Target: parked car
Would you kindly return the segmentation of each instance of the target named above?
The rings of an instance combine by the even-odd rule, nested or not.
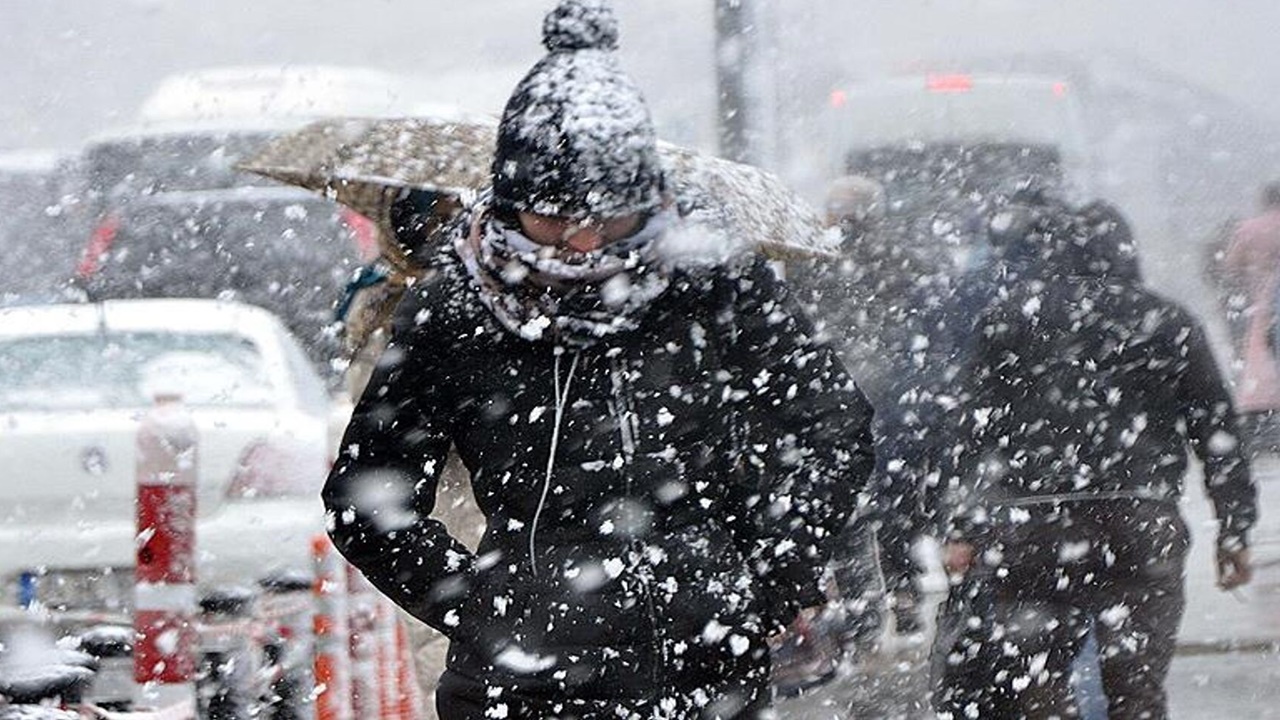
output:
[[[262,309],[233,302],[187,299],[41,305],[0,309],[0,440],[0,466],[7,469],[0,483],[0,581],[15,589],[23,572],[36,572],[43,600],[62,605],[127,604],[135,549],[135,442],[140,419],[157,393],[179,391],[198,429],[198,576],[201,583],[250,582],[273,568],[309,568],[309,537],[323,529],[323,512],[317,496],[333,453],[329,398],[321,380],[281,320]]]
[[[132,125],[97,137],[83,148],[80,164],[84,183],[82,194],[94,220],[84,235],[73,282],[92,300],[159,297],[231,298],[264,307],[279,315],[298,338],[321,374],[336,387],[340,373],[333,363],[340,349],[328,326],[346,283],[358,267],[378,255],[373,223],[356,213],[320,197],[235,169],[236,162],[251,156],[271,139],[321,117],[416,115],[441,109],[428,103],[420,83],[409,76],[356,66],[288,64],[204,67],[164,77],[140,105]]]
[[[261,306],[279,315],[302,343],[315,367],[328,378],[339,347],[327,328],[344,285],[356,268],[377,255],[374,230],[369,220],[320,196],[236,170],[234,164],[270,140],[277,130],[244,127],[236,129],[177,126],[163,130],[143,129],[101,138],[84,149],[82,164],[97,223],[85,241],[75,272],[75,283],[91,300],[182,297],[234,299]]]

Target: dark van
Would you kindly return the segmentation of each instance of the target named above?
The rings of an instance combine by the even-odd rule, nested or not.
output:
[[[890,219],[904,237],[937,256],[943,267],[962,272],[974,252],[982,252],[987,217],[1000,195],[1022,178],[1035,177],[1039,186],[1070,195],[1090,186],[1090,166],[1082,108],[1070,84],[1048,75],[932,74],[858,83],[832,92],[826,124],[826,142],[835,166],[830,174],[861,174],[875,178],[885,186]]]

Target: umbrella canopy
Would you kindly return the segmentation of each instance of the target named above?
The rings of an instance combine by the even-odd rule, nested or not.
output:
[[[274,140],[256,155],[240,164],[240,169],[319,192],[370,218],[390,237],[389,209],[398,194],[406,188],[422,188],[466,198],[488,185],[497,124],[490,118],[416,118],[352,118],[320,120]],[[775,176],[754,167],[703,155],[687,148],[663,143],[660,148],[667,177],[681,216],[715,233],[729,249],[756,248],[777,259],[832,253],[839,241],[826,231],[817,213]]]
[[[700,225],[717,230],[734,246],[756,248],[772,258],[782,260],[808,256],[834,254],[840,242],[838,234],[828,230],[815,211],[776,176],[756,167],[705,155],[684,147],[662,143],[660,147],[667,178],[682,216]]]
[[[337,118],[317,121],[275,139],[254,156],[238,164],[240,169],[318,192],[357,211],[384,227],[388,221],[389,207],[399,193],[406,188],[425,188],[462,197],[487,185],[496,125],[483,119],[421,118],[384,119],[362,118]]]

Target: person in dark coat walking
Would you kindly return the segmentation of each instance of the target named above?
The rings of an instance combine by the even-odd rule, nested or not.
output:
[[[886,190],[877,182],[865,176],[840,176],[829,185],[825,208],[828,222],[843,238],[835,257],[791,264],[787,271],[810,314],[831,337],[843,360],[875,408],[876,465],[865,509],[843,534],[834,573],[846,608],[845,648],[855,652],[879,637],[880,581],[868,577],[879,568],[896,632],[906,635],[921,631],[919,575],[924,571],[913,555],[914,543],[923,529],[920,490],[926,470],[919,461],[926,455],[922,449],[932,430],[930,421],[935,389],[945,375],[935,341],[943,268],[888,221]],[[863,555],[873,544],[878,552],[869,561]]]
[[[1189,448],[1204,464],[1205,485],[1219,519],[1218,556],[1220,586],[1229,589],[1249,581],[1248,531],[1256,519],[1256,493],[1236,430],[1233,408],[1201,327],[1182,307],[1141,287],[1131,236],[1120,214],[1104,203],[1044,224],[1024,239],[1035,261],[982,314],[962,378],[968,384],[954,457],[957,471],[944,489],[949,516],[943,562],[955,582],[940,624],[958,632],[940,634],[935,649],[935,706],[945,717],[1075,717],[1077,711],[1069,684],[1070,666],[1092,624],[1100,648],[1102,681],[1112,718],[1167,718],[1164,685],[1184,604],[1183,567],[1190,538],[1178,509]]]
[[[397,309],[392,338],[355,410],[323,494],[336,546],[380,591],[451,640],[448,664],[437,691],[437,710],[444,720],[495,718],[754,718],[769,705],[767,638],[825,599],[819,581],[832,536],[842,527],[873,465],[869,404],[763,260],[701,265],[666,251],[682,229],[664,188],[652,124],[638,89],[616,65],[617,26],[608,6],[593,0],[563,0],[543,24],[549,54],[516,86],[499,128],[491,191],[463,216],[447,246]],[[477,552],[470,552],[429,515],[450,445],[468,469],[486,527]]]

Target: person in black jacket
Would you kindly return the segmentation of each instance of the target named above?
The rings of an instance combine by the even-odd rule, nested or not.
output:
[[[920,463],[929,434],[936,387],[944,383],[945,369],[936,348],[943,267],[887,217],[887,197],[881,184],[865,176],[850,175],[837,178],[829,185],[826,203],[827,224],[839,231],[842,239],[836,256],[788,266],[788,276],[811,316],[830,334],[845,363],[875,408],[876,464],[866,508],[845,531],[835,563],[835,576],[847,612],[843,641],[850,652],[862,650],[878,638],[881,596],[886,594],[895,632],[905,635],[921,632],[919,575],[924,571],[913,555],[914,543],[924,527],[920,489],[927,470]],[[869,563],[864,555],[873,544],[875,553]],[[878,564],[884,583],[872,577]],[[864,536],[873,532],[874,544]]]
[[[543,24],[549,54],[516,86],[499,128],[491,191],[463,216],[446,246],[397,309],[393,336],[356,408],[323,494],[335,545],[380,591],[451,639],[448,665],[437,691],[437,710],[444,720],[492,718],[750,718],[769,706],[767,637],[785,628],[803,609],[826,601],[818,582],[834,533],[843,525],[871,469],[870,407],[831,350],[815,339],[810,324],[762,259],[719,264],[676,263],[667,248],[682,226],[665,192],[653,128],[639,91],[615,63],[617,26],[607,6],[594,0],[563,0]],[[466,466],[487,527],[474,554],[430,517],[441,467],[452,445]]]
[[[1076,717],[1069,681],[1071,663],[1091,625],[1100,647],[1102,678],[1111,718],[1162,718],[1168,715],[1163,687],[1184,605],[1183,567],[1190,538],[1178,509],[1189,448],[1204,464],[1205,485],[1220,523],[1218,553],[1220,586],[1229,589],[1249,581],[1248,531],[1256,518],[1256,493],[1236,430],[1232,405],[1200,325],[1181,307],[1141,287],[1131,234],[1117,210],[1102,202],[1061,215],[1022,238],[1034,260],[982,313],[962,377],[966,384],[952,480],[941,488],[949,511],[943,562],[955,582],[943,618],[952,613],[935,646],[935,707],[947,717]]]

